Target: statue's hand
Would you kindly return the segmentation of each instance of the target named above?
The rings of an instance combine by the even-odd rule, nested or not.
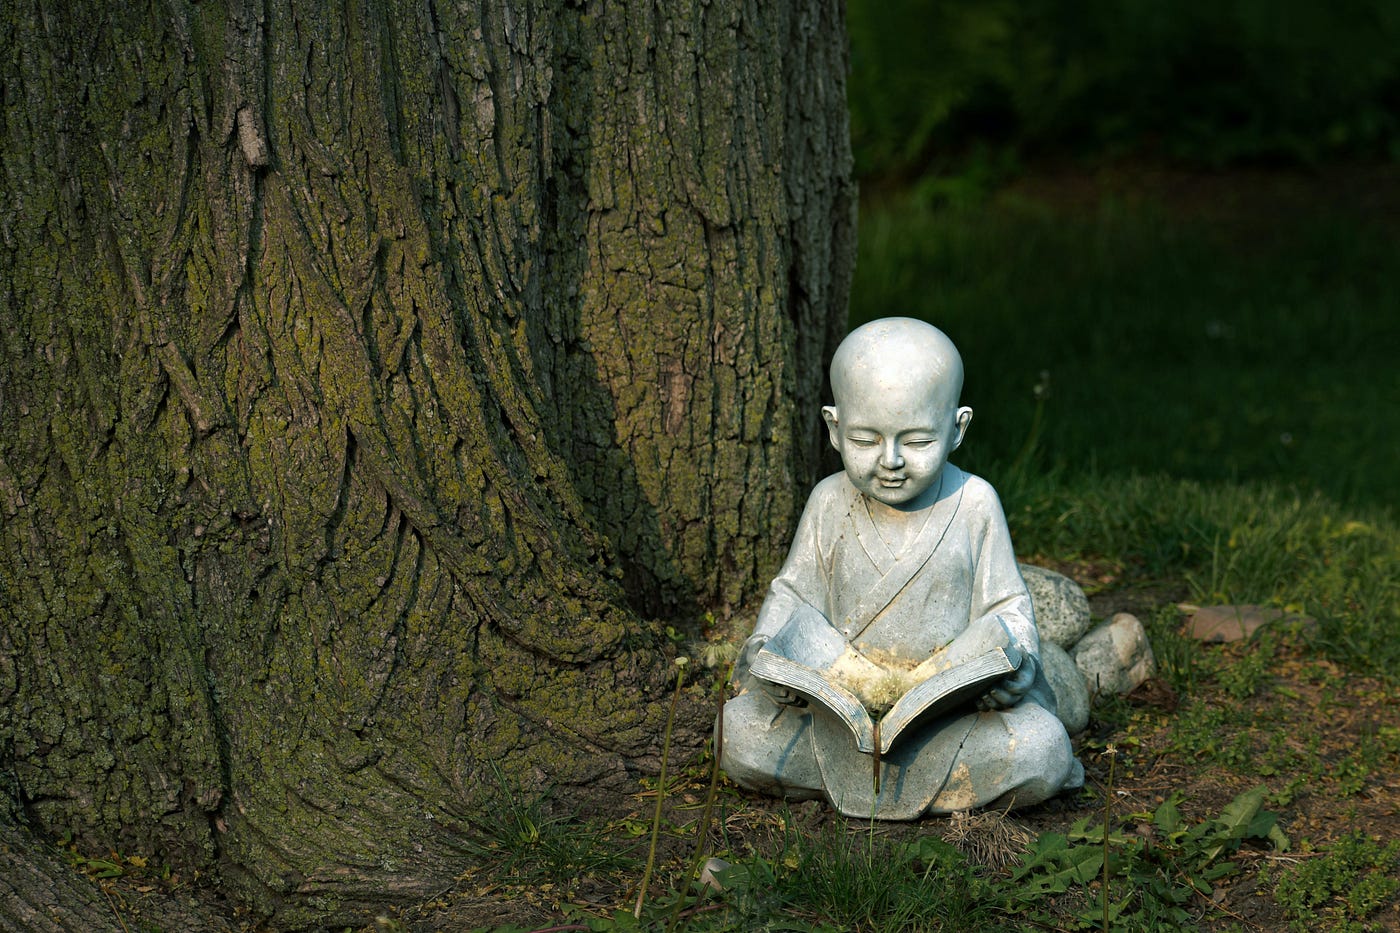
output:
[[[1018,703],[1034,683],[1039,663],[1033,655],[1025,654],[1021,665],[984,695],[977,705],[980,710],[997,710],[1010,708]]]
[[[769,636],[756,634],[750,636],[741,647],[733,668],[732,681],[737,686],[745,686],[745,682],[750,676],[749,671],[758,652],[768,641]]]
[[[757,654],[768,641],[769,636],[756,634],[749,637],[742,646],[734,666],[733,683],[742,690],[751,689],[756,686],[775,703],[782,706],[797,706],[805,704],[805,700],[790,688],[769,682],[753,676],[749,671]]]
[[[805,699],[788,687],[766,681],[758,680],[760,689],[775,703],[781,706],[801,706],[806,704]]]

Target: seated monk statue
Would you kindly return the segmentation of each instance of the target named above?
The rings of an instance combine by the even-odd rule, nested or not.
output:
[[[835,403],[821,411],[845,470],[819,482],[808,500],[785,563],[770,589],[734,670],[739,693],[722,708],[721,763],[729,778],[744,788],[790,799],[824,798],[847,816],[905,820],[985,806],[1022,807],[1044,801],[1062,790],[1082,786],[1083,775],[1038,660],[1040,645],[1030,598],[1018,568],[1000,501],[989,484],[947,462],[962,441],[973,412],[959,403],[963,379],[962,358],[940,330],[910,318],[876,320],[853,331],[838,348],[829,371]],[[848,727],[827,709],[750,672],[759,650],[790,621],[811,618],[817,612],[856,654],[878,665],[907,670],[935,658],[974,624],[1002,626],[1020,665],[964,703],[914,725],[883,755],[859,750]]]

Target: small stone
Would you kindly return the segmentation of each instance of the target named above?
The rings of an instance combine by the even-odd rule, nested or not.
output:
[[[1070,653],[1084,678],[1091,697],[1098,694],[1126,694],[1155,674],[1155,659],[1144,628],[1136,617],[1128,613],[1118,613],[1086,634]]]
[[[1054,693],[1057,705],[1057,714],[1072,737],[1087,726],[1090,711],[1089,694],[1084,678],[1075,662],[1064,649],[1052,642],[1042,641],[1040,649],[1040,659],[1046,678]]]
[[[1082,588],[1071,578],[1049,569],[1022,563],[1019,568],[1031,597],[1034,613],[1042,642],[1051,642],[1068,651],[1091,627],[1091,615],[1088,600]]]
[[[729,862],[716,857],[711,857],[704,863],[698,879],[701,884],[717,892],[723,890],[723,886],[718,876],[726,869],[731,866]]]
[[[1250,637],[1261,627],[1282,620],[1304,619],[1281,609],[1248,604],[1201,607],[1187,621],[1186,631],[1189,636],[1204,642],[1217,643],[1239,641]]]

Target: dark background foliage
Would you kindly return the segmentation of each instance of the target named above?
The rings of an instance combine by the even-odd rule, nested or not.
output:
[[[849,90],[857,172],[867,178],[903,176],[968,164],[1053,154],[1096,157],[1137,153],[1214,166],[1256,162],[1310,162],[1342,156],[1398,156],[1400,147],[1400,6],[1387,0],[1349,0],[1323,4],[1304,0],[1090,0],[1069,4],[1052,0],[850,0],[848,15],[853,67]]]

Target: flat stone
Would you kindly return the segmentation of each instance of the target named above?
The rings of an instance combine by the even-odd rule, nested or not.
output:
[[[1037,625],[1042,642],[1051,642],[1068,651],[1091,627],[1090,607],[1083,589],[1072,579],[1055,571],[1022,562],[1019,567],[1031,598]]]
[[[1040,650],[1040,657],[1046,678],[1055,694],[1058,716],[1071,736],[1081,731],[1087,726],[1090,710],[1089,692],[1084,678],[1075,662],[1064,649],[1052,642],[1043,641]]]
[[[1101,694],[1127,694],[1155,674],[1155,659],[1144,628],[1136,617],[1128,613],[1119,613],[1089,632],[1074,648],[1071,653],[1092,697]]]
[[[1200,607],[1186,623],[1186,634],[1201,641],[1217,643],[1239,641],[1250,637],[1261,627],[1285,619],[1304,619],[1282,609],[1249,604]]]

